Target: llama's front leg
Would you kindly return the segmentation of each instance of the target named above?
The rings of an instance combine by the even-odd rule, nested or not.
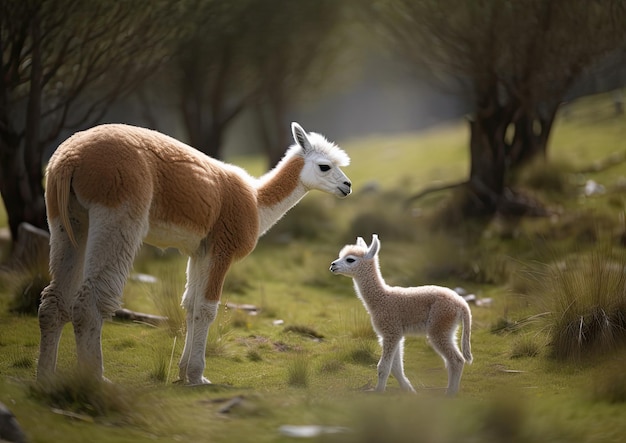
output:
[[[205,367],[205,352],[209,328],[217,316],[217,312],[225,275],[232,261],[222,253],[218,259],[212,260],[210,255],[193,256],[189,259],[187,269],[187,285],[183,299],[183,305],[187,312],[186,319],[187,331],[184,349],[179,365],[179,371],[180,379],[189,384],[206,384],[211,382],[203,376]]]
[[[395,355],[400,341],[400,337],[383,337],[381,341],[382,347],[382,354],[377,366],[378,380],[375,390],[379,392],[384,392],[393,363],[394,355]]]
[[[406,391],[415,392],[415,390],[410,382],[404,373],[403,362],[404,338],[402,338],[398,345],[395,353],[393,359],[391,370],[392,375],[396,378],[400,385],[401,389]]]
[[[206,301],[198,303],[189,309],[186,316],[186,323],[187,331],[184,349],[179,365],[179,373],[180,379],[191,385],[200,384],[207,384],[211,382],[203,376],[205,365],[205,352],[209,328],[217,316],[219,302]]]

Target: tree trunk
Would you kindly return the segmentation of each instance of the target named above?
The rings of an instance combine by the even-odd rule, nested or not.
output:
[[[475,216],[490,216],[496,212],[499,200],[504,190],[506,171],[506,161],[503,135],[506,130],[506,125],[501,120],[497,111],[487,114],[477,113],[476,117],[469,121],[470,129],[470,176],[468,184],[469,195],[467,200],[464,204],[463,211],[466,215]]]
[[[547,157],[547,145],[558,107],[558,105],[554,105],[549,110],[544,117],[538,113],[524,113],[515,121],[515,134],[510,149],[507,154],[507,162],[511,170],[516,170],[530,163],[538,158],[545,160]]]
[[[223,159],[223,135],[224,127],[218,123],[212,122],[204,132],[201,144],[201,150],[211,157],[218,159]]]
[[[44,200],[43,198],[44,192],[41,180],[42,174],[38,174],[39,180],[32,180],[28,177],[37,176],[36,173],[28,171],[24,162],[24,150],[22,146],[7,146],[5,141],[1,141],[0,147],[3,151],[2,156],[3,160],[0,165],[0,192],[6,209],[10,231],[13,242],[17,241],[19,236],[19,226],[23,221],[44,230],[48,230]]]
[[[265,146],[269,167],[275,166],[282,158],[286,150],[290,143],[290,137],[288,136],[290,129],[286,127],[287,117],[287,109],[288,107],[284,89],[280,85],[276,85],[268,90],[267,99],[267,105],[268,115],[267,130],[271,135],[272,143]]]

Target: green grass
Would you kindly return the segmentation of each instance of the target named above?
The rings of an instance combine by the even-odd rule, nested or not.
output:
[[[546,171],[536,170],[519,180],[556,211],[549,219],[496,220],[475,238],[428,232],[428,215],[447,197],[447,193],[426,198],[408,212],[401,205],[403,199],[435,181],[454,182],[467,175],[467,127],[459,122],[422,133],[343,142],[353,159],[346,171],[355,185],[355,194],[343,201],[315,193],[306,197],[301,211],[293,210],[275,227],[283,230],[262,239],[254,253],[231,269],[217,319],[210,331],[205,374],[215,385],[192,388],[175,383],[184,337],[183,313],[179,305],[184,285],[185,260],[180,254],[143,248],[134,271],[156,276],[154,285],[132,280],[125,287],[125,307],[170,317],[170,323],[159,328],[133,323],[106,321],[103,332],[105,374],[114,385],[94,386],[74,374],[75,354],[71,325],[65,327],[59,351],[59,384],[45,389],[34,385],[39,336],[36,317],[12,312],[14,286],[0,281],[0,401],[11,408],[31,441],[102,442],[195,441],[292,442],[278,431],[282,425],[346,426],[351,432],[320,437],[321,441],[363,442],[396,441],[463,442],[535,441],[576,442],[621,441],[626,431],[626,380],[624,376],[626,349],[618,343],[588,358],[554,359],[554,330],[565,311],[547,294],[581,293],[583,287],[606,288],[617,280],[589,261],[598,253],[597,263],[619,263],[625,251],[619,240],[624,232],[624,199],[617,190],[626,170],[624,164],[579,177],[571,172],[626,148],[625,119],[606,116],[607,96],[581,100],[567,119],[558,118],[549,157],[564,168]],[[446,372],[442,361],[422,336],[406,340],[405,370],[419,394],[403,394],[392,377],[385,395],[364,392],[375,385],[379,345],[349,279],[332,275],[327,268],[344,243],[381,229],[381,269],[389,284],[414,285],[430,283],[463,287],[481,299],[492,298],[490,307],[473,306],[472,348],[475,362],[465,368],[458,399],[445,399]],[[586,199],[578,194],[580,184],[590,177],[606,186],[608,193]],[[570,291],[560,263],[583,264]],[[261,308],[257,315],[225,307],[227,303],[251,303]],[[233,159],[257,175],[261,168],[257,158]],[[311,220],[314,213],[321,213],[321,233]],[[360,191],[374,181],[379,190]],[[219,412],[232,399],[228,412]]]

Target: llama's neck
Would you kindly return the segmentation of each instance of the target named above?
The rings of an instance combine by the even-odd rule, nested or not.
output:
[[[309,190],[301,183],[300,175],[304,165],[304,158],[297,156],[293,156],[282,161],[272,170],[260,178],[257,188],[257,200],[259,215],[259,236],[263,235],[266,231],[274,225],[285,213],[299,202]]]
[[[360,274],[353,277],[355,288],[360,298],[367,304],[376,304],[380,300],[386,297],[387,289],[387,285],[384,280],[377,264],[374,264],[371,269],[367,269],[366,272],[361,272]]]

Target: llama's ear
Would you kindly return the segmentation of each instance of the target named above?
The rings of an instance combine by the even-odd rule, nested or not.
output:
[[[305,152],[310,149],[311,149],[311,145],[306,132],[298,123],[292,122],[291,128],[294,140],[303,150]]]
[[[380,248],[380,242],[377,235],[373,233],[372,237],[372,241],[368,251],[365,257],[367,259],[371,259],[375,257],[378,253]]]
[[[357,237],[356,244],[358,246],[364,247],[367,248],[368,246],[362,237]]]

